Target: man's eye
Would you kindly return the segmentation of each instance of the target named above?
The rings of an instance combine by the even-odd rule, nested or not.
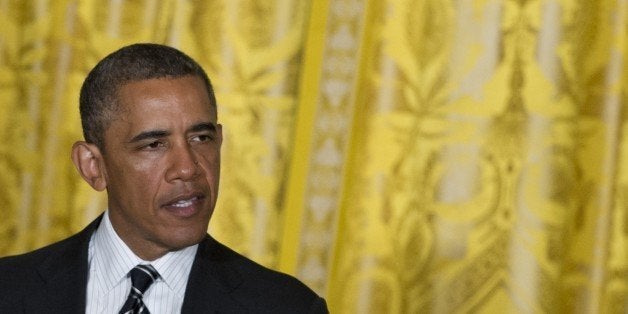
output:
[[[203,142],[210,141],[212,138],[208,135],[204,135],[198,135],[193,137],[192,140],[194,142]]]
[[[151,149],[155,149],[163,146],[163,142],[158,141],[154,141],[144,146],[146,148]]]

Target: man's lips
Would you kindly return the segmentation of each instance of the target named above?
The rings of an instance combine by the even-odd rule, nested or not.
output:
[[[198,200],[199,199],[195,197],[190,199],[185,200],[181,200],[174,203],[168,206],[176,207],[180,208],[187,207],[191,206],[194,202]]]
[[[200,209],[198,205],[202,203],[205,198],[205,194],[199,192],[195,193],[181,195],[174,198],[164,203],[161,207],[178,216],[190,216],[196,213]]]

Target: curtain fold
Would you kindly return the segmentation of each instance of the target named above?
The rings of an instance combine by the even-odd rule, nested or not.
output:
[[[264,265],[295,275],[326,298],[333,313],[625,313],[628,309],[628,135],[626,107],[628,100],[628,0],[340,0],[300,1],[70,0],[0,0],[0,209],[0,256],[28,251],[75,233],[106,208],[105,196],[91,190],[76,173],[68,155],[73,142],[82,138],[77,99],[82,80],[99,59],[123,45],[138,42],[158,42],[178,47],[200,62],[211,77],[217,93],[220,122],[224,125],[223,167],[220,197],[209,231],[223,242]]]

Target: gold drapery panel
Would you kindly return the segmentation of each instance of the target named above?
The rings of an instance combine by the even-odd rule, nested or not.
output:
[[[0,255],[14,254],[40,247],[78,231],[105,208],[104,195],[93,192],[75,172],[69,158],[70,145],[81,136],[78,112],[78,90],[88,70],[102,57],[126,43],[150,41],[174,45],[199,60],[213,80],[219,103],[219,118],[225,129],[221,194],[209,231],[227,244],[264,265],[294,274],[327,298],[332,313],[625,313],[628,309],[628,135],[626,108],[628,101],[628,0],[316,0],[102,1],[0,0],[0,217]]]

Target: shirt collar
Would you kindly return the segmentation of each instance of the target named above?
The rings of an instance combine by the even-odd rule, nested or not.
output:
[[[108,211],[105,211],[100,225],[94,234],[94,253],[92,261],[94,269],[94,274],[95,278],[99,283],[100,288],[106,292],[111,290],[117,285],[124,281],[129,271],[138,264],[151,264],[160,274],[158,281],[163,281],[171,289],[182,296],[184,295],[187,281],[196,252],[198,248],[198,244],[184,248],[180,250],[171,252],[153,261],[145,261],[135,255],[114,230],[108,215]]]

